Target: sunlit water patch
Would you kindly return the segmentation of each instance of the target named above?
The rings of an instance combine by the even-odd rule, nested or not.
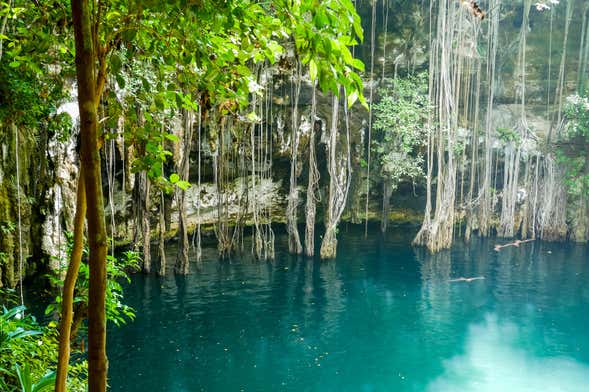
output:
[[[522,331],[513,323],[499,323],[494,315],[489,315],[483,323],[474,325],[469,328],[466,342],[465,353],[444,361],[444,373],[429,384],[427,390],[434,392],[474,391],[481,392],[509,391],[578,392],[588,391],[589,386],[589,366],[567,356],[543,357],[518,347],[518,341],[521,337]]]
[[[361,229],[341,230],[337,260],[328,262],[286,255],[284,237],[280,239],[275,263],[256,262],[247,257],[218,262],[213,246],[205,251],[205,263],[191,265],[192,273],[187,278],[135,275],[126,290],[128,303],[137,309],[137,320],[127,326],[109,331],[110,383],[114,391],[369,391],[589,391],[589,265],[587,247],[535,242],[494,252],[495,241],[475,241],[467,246],[459,244],[452,250],[434,255],[409,247],[412,232],[397,230],[383,238],[376,233],[364,240]],[[452,281],[461,277],[485,277],[470,281]],[[175,250],[170,248],[169,260],[173,260]]]

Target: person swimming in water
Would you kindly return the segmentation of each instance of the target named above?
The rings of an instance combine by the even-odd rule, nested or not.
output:
[[[478,276],[480,277],[469,277],[471,278],[460,277],[455,279],[451,279],[447,281],[449,282],[460,282],[458,281],[470,282],[476,280],[481,280],[486,279],[482,276]]]
[[[534,239],[520,240],[518,239],[511,243],[503,244],[504,245],[497,244],[494,246],[494,250],[497,252],[498,252],[503,248],[511,246],[518,247],[522,244],[528,242],[534,241]]]

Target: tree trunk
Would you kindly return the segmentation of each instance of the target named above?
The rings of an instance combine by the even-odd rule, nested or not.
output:
[[[75,60],[76,64],[80,118],[81,152],[80,157],[82,163],[87,205],[89,256],[90,273],[88,295],[89,299],[88,336],[88,392],[105,392],[108,366],[106,355],[106,315],[105,311],[107,238],[105,221],[98,134],[97,107],[100,88],[97,84],[97,78],[95,72],[95,63],[97,59],[93,43],[91,10],[88,0],[71,1],[74,28],[76,52]]]
[[[178,252],[175,269],[175,274],[186,275],[189,273],[189,246],[187,224],[185,193],[185,190],[179,190],[177,195],[179,214],[179,222],[178,235],[179,241]]]
[[[426,192],[426,202],[423,221],[420,229],[413,240],[412,245],[417,246],[421,246],[427,243],[431,234],[432,208],[432,189],[434,162],[435,132],[432,132],[434,121],[432,110],[428,116],[428,127],[430,131],[428,132],[427,153]],[[434,72],[438,63],[437,56],[432,55],[436,53],[439,43],[433,40],[432,32],[433,18],[430,25],[429,38],[432,43],[430,50],[430,55],[428,85],[429,99],[435,99],[434,93],[434,87],[436,80],[434,77]],[[434,3],[430,1],[430,6],[429,10],[430,16],[433,16]],[[431,102],[436,102],[432,100]]]
[[[150,182],[146,172],[136,173],[135,188],[135,202],[137,210],[136,218],[137,222],[137,230],[141,232],[141,236],[143,252],[143,269],[145,273],[150,273],[152,265],[151,258],[151,251],[150,247],[151,243],[150,218],[150,200],[149,196],[150,190]]]
[[[374,88],[374,68],[375,50],[377,45],[376,40],[376,26],[377,22],[376,15],[376,10],[377,0],[372,0],[371,25],[371,42],[370,49],[371,47],[370,60],[370,77],[371,81],[369,89],[369,107],[368,122],[367,137],[366,182],[365,208],[364,221],[364,237],[368,238],[368,219],[370,190],[371,168],[372,131],[373,118]]]
[[[202,118],[201,105],[199,105],[198,120],[198,161],[197,172],[198,190],[200,196],[201,189],[201,161],[202,143],[201,137],[202,129]],[[200,215],[201,198],[199,197],[198,201],[197,210],[197,216],[196,245],[196,258],[197,262],[201,262],[202,253],[201,242],[201,213]],[[193,239],[194,242],[194,236]]]
[[[350,138],[349,115],[347,109],[347,105],[344,105],[344,111],[346,134],[346,153],[339,157],[337,155],[337,151],[338,137],[337,139],[338,127],[339,98],[334,95],[333,100],[331,125],[328,146],[328,169],[330,177],[329,192],[329,197],[327,205],[326,220],[326,231],[320,249],[320,255],[322,259],[335,258],[337,249],[337,227],[346,204],[348,194],[350,185],[351,169],[350,146]],[[344,89],[343,97],[347,96]],[[348,102],[344,98],[344,103]]]
[[[165,276],[166,268],[165,243],[165,201],[164,192],[160,190],[160,199],[159,222],[159,235],[158,248],[159,262],[157,274],[160,276]]]
[[[179,222],[178,231],[179,244],[175,270],[176,274],[186,275],[189,271],[189,246],[186,207],[186,191],[179,189],[175,192],[178,206],[178,218]],[[184,124],[182,137],[179,141],[180,145],[179,149],[179,164],[177,168],[178,173],[182,181],[189,181],[189,159],[191,148],[193,132],[193,113],[184,109]]]
[[[463,51],[456,49],[464,47],[466,38],[476,41],[477,31],[469,20],[471,16],[466,9],[456,2],[448,0],[440,0],[438,4],[437,26],[436,37],[430,50],[430,82],[430,101],[436,104],[433,118],[437,129],[435,139],[437,154],[437,176],[435,209],[433,219],[429,215],[431,204],[429,198],[433,192],[430,189],[423,225],[413,242],[413,244],[426,246],[432,253],[452,246],[453,238],[456,206],[457,160],[455,156],[458,143],[456,132],[462,122],[467,123],[468,118],[462,119],[457,109],[468,103],[461,92],[470,85],[471,75],[464,70],[468,61]],[[428,185],[431,186],[431,169],[434,163],[428,163]],[[428,150],[430,159],[433,159],[433,152]]]
[[[62,297],[62,305],[60,325],[58,358],[56,382],[55,387],[55,392],[67,392],[66,385],[70,353],[71,330],[73,317],[74,290],[77,279],[82,257],[84,245],[84,226],[86,214],[86,200],[83,167],[79,175],[78,183],[76,212],[74,220],[74,230],[73,245],[68,268],[64,282]]]
[[[299,202],[297,184],[297,178],[299,174],[298,161],[299,132],[298,111],[299,98],[301,85],[301,65],[297,62],[296,69],[295,91],[294,104],[292,113],[291,148],[291,155],[290,184],[287,209],[286,213],[287,217],[287,229],[289,241],[289,252],[293,254],[299,254],[303,251],[298,230],[298,226],[297,211]]]
[[[88,308],[87,303],[79,302],[75,304],[73,311],[73,319],[71,324],[70,333],[70,343],[76,340],[79,330],[80,326],[82,325],[83,321],[87,319],[88,315]]]
[[[317,168],[315,142],[316,142],[316,135],[322,128],[317,129],[316,125],[321,123],[316,122],[316,89],[313,85],[311,115],[310,117],[311,131],[309,142],[309,168],[306,201],[306,215],[305,238],[305,255],[310,257],[314,255],[314,250],[315,244],[314,240],[315,232],[317,192],[317,188],[319,180],[319,173]]]
[[[480,202],[477,221],[479,229],[479,235],[484,236],[489,236],[490,232],[490,219],[493,209],[492,178],[493,156],[493,146],[492,135],[495,130],[493,129],[492,114],[493,110],[496,76],[496,65],[498,42],[500,11],[501,12],[501,0],[492,0],[489,4],[490,14],[489,31],[488,36],[487,67],[486,71],[487,79],[487,105],[484,148],[485,150],[485,157],[483,161],[484,169],[482,184],[479,190],[480,198]]]
[[[335,202],[338,185],[336,152],[338,124],[339,102],[338,97],[334,95],[332,102],[332,115],[330,127],[329,140],[327,145],[328,153],[328,170],[330,178],[329,187],[329,194],[326,208],[325,221],[326,230],[320,248],[320,255],[322,259],[336,258],[337,244],[336,229],[335,222],[334,214]]]

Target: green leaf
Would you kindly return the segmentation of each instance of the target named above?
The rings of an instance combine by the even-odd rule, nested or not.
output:
[[[121,89],[124,89],[126,84],[125,79],[119,74],[118,73],[115,77],[117,83]]]
[[[186,181],[181,180],[175,183],[175,185],[181,189],[183,190],[187,190],[191,185],[190,183]]]
[[[111,57],[111,69],[112,73],[117,74],[119,73],[122,67],[122,61],[121,59],[118,55],[114,54]]]
[[[353,58],[350,64],[350,65],[355,68],[361,71],[364,71],[365,69],[365,64],[359,59]]]
[[[174,173],[172,174],[171,174],[169,179],[172,184],[177,184],[180,180],[180,178],[178,174]]]
[[[150,91],[151,87],[151,86],[149,82],[146,78],[141,78],[142,85],[145,90],[146,91]]]
[[[348,107],[352,107],[354,103],[358,100],[358,92],[355,90],[348,95],[347,99],[347,103]]]
[[[358,39],[362,42],[364,39],[363,34],[363,30],[361,26],[360,20],[358,18],[353,24],[354,31],[358,37]],[[345,1],[344,2],[345,4]]]
[[[11,332],[7,335],[9,339],[20,339],[29,336],[39,335],[43,334],[39,331],[35,331],[25,330],[21,327],[18,327],[17,329]]]
[[[119,12],[115,11],[111,11],[106,14],[106,20],[109,21],[120,17],[122,15]]]
[[[318,72],[318,68],[316,63],[312,58],[309,63],[309,69],[311,81],[315,81],[317,77]]]
[[[32,392],[32,383],[29,365],[25,363],[24,371],[17,363],[14,367],[23,392]]]
[[[178,136],[175,136],[177,135],[167,133],[163,136],[168,140],[174,142],[178,142],[179,140]]]
[[[32,391],[35,392],[51,391],[53,388],[55,384],[56,378],[56,373],[57,372],[53,371],[44,375],[38,382],[33,385],[33,387]]]

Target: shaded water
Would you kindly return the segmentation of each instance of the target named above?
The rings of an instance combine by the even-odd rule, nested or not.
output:
[[[161,280],[153,276],[135,275],[126,291],[127,302],[137,309],[137,321],[109,333],[110,384],[115,391],[383,391],[589,391],[589,253],[587,247],[539,242],[492,251],[496,241],[475,241],[470,246],[458,245],[452,250],[432,256],[408,246],[412,233],[396,231],[383,238],[376,234],[365,240],[360,229],[340,232],[338,259],[326,262],[288,256],[280,244],[275,263],[258,263],[248,259],[218,262],[210,248],[201,267],[191,266],[193,273],[185,279],[171,276]],[[455,277],[485,276],[472,282],[447,282]]]

